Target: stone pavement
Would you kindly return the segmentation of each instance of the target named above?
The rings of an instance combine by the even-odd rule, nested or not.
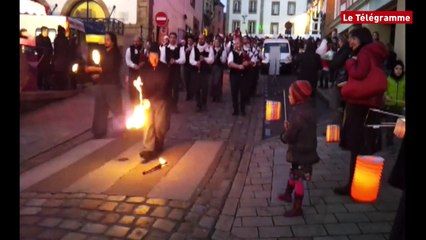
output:
[[[20,115],[20,157],[21,171],[29,168],[41,159],[34,159],[41,154],[48,151],[61,144],[79,136],[90,129],[92,118],[94,105],[93,89],[89,88],[82,91],[75,96],[51,103],[39,109],[25,113]]]
[[[341,239],[360,240],[387,239],[402,192],[387,185],[387,179],[395,161],[398,145],[377,154],[386,160],[381,189],[377,202],[369,204],[354,203],[349,197],[338,196],[333,193],[333,188],[344,184],[347,177],[349,154],[340,150],[337,144],[326,144],[324,137],[318,137],[318,151],[322,161],[314,166],[313,179],[309,184],[309,197],[304,198],[304,217],[286,218],[282,216],[286,210],[291,208],[292,204],[276,201],[277,194],[284,190],[288,174],[289,164],[284,161],[285,157],[286,147],[278,138],[265,141],[255,146],[248,162],[248,169],[240,169],[236,177],[240,182],[234,184],[228,197],[225,206],[215,227],[214,239],[312,239],[316,240]],[[280,179],[281,185],[277,187],[276,179]],[[286,175],[285,179],[281,175]]]
[[[146,196],[131,196],[84,193],[42,192],[23,192],[20,197],[20,231],[21,239],[198,239],[311,239],[319,240],[336,239],[387,239],[399,200],[400,192],[388,186],[386,180],[395,160],[398,145],[379,154],[385,158],[386,162],[381,191],[378,201],[373,204],[357,204],[347,197],[335,196],[332,191],[334,187],[343,184],[347,170],[348,155],[340,150],[335,144],[326,144],[323,137],[319,137],[319,151],[322,161],[314,167],[313,181],[309,184],[311,200],[305,199],[305,216],[293,219],[284,218],[282,214],[290,205],[277,202],[274,197],[280,189],[279,183],[288,172],[288,168],[285,162],[285,147],[277,138],[261,141],[264,106],[263,99],[259,98],[252,102],[246,117],[233,117],[230,97],[228,76],[225,75],[225,91],[224,102],[219,104],[209,103],[207,112],[195,113],[195,103],[181,101],[179,114],[172,115],[172,125],[166,141],[168,145],[189,140],[223,140],[226,146],[220,158],[207,174],[206,180],[197,191],[196,197],[188,201],[179,201],[164,199],[153,199]],[[262,78],[259,92],[264,84]]]
[[[247,110],[248,116],[244,117],[231,117],[232,107],[229,85],[228,75],[225,75],[224,98],[222,103],[208,103],[208,112],[195,113],[195,103],[182,101],[179,105],[181,113],[172,115],[172,125],[166,140],[166,146],[190,140],[221,140],[226,142],[222,155],[206,175],[206,179],[197,190],[194,198],[189,201],[177,201],[166,199],[153,199],[146,196],[131,196],[84,193],[42,192],[23,192],[20,197],[20,229],[21,239],[173,239],[209,239],[213,233],[215,224],[222,209],[240,163],[241,159],[247,159],[253,148],[254,144],[260,140],[262,135],[263,99],[257,98]]]

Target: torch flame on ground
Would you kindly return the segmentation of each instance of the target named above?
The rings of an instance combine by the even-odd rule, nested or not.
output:
[[[72,66],[72,71],[73,73],[77,73],[78,69],[78,64],[76,63],[75,62]]]
[[[131,116],[127,119],[126,124],[127,129],[139,129],[143,127],[146,121],[146,110],[150,108],[150,104],[149,100],[145,99],[143,99],[142,92],[142,86],[143,84],[140,77],[138,77],[133,83],[134,87],[138,90],[139,94],[139,100],[140,100],[139,104],[135,106],[134,110]]]
[[[101,57],[99,51],[95,49],[95,50],[92,51],[92,59],[95,64],[99,64],[100,63],[100,59]]]
[[[167,161],[163,158],[160,157],[159,160],[159,162],[162,167],[166,165],[167,163]]]

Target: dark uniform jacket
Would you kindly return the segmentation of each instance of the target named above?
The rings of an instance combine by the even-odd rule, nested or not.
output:
[[[158,66],[154,69],[150,63],[151,62],[146,62],[143,66],[141,70],[141,76],[143,84],[142,89],[143,97],[149,99],[163,100],[167,100],[170,96],[168,96],[169,91],[168,90],[170,69],[166,64],[159,61]]]

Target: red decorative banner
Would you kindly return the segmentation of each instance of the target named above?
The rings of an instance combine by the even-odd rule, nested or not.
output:
[[[342,11],[340,15],[341,23],[348,24],[413,24],[413,15],[412,11]]]

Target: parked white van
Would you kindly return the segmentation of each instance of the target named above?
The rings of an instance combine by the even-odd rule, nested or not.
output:
[[[278,75],[285,70],[289,68],[292,62],[290,42],[286,39],[265,39],[262,52],[263,59],[262,64],[263,62],[262,73],[272,75]]]

